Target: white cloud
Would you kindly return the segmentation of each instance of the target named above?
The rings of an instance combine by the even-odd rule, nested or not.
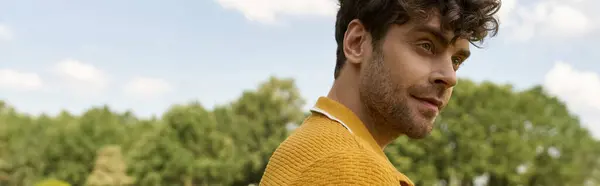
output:
[[[56,64],[54,68],[54,72],[60,76],[68,83],[74,88],[85,91],[91,90],[92,91],[100,91],[105,89],[108,83],[108,78],[106,74],[95,66],[73,59],[66,59]]]
[[[166,80],[157,78],[143,77],[135,77],[126,84],[124,88],[124,92],[129,96],[137,98],[150,99],[159,97],[171,91],[172,91],[172,87]]]
[[[506,27],[512,38],[518,41],[527,41],[537,36],[553,38],[571,38],[584,36],[592,31],[595,27],[592,21],[592,12],[585,11],[584,6],[581,5],[582,1],[563,1],[539,0],[531,4],[526,5],[518,3],[524,1],[509,0],[504,2],[500,12],[498,14],[501,20],[502,28]]]
[[[546,74],[544,85],[549,92],[565,101],[570,110],[579,115],[582,121],[593,133],[599,140],[600,138],[600,75],[597,73],[575,69],[570,65],[560,61],[555,63],[554,67]]]
[[[337,8],[337,0],[216,0],[221,6],[227,9],[233,9],[241,12],[248,20],[264,23],[275,23],[278,17],[283,15],[302,16],[308,16],[312,15],[317,16],[331,16],[335,15]]]
[[[38,90],[42,88],[42,80],[39,75],[35,73],[23,72],[11,69],[0,69],[0,89],[6,89],[23,91],[27,91]]]
[[[550,36],[554,36],[558,37],[563,36],[567,37],[580,36],[584,35],[591,31],[592,26],[589,18],[582,11],[575,8],[567,5],[551,4],[548,13],[545,20],[542,23],[541,29],[543,30],[543,34]]]
[[[5,41],[12,40],[14,38],[14,34],[11,29],[7,26],[2,24],[0,24],[0,41],[4,40]]]
[[[501,23],[500,27],[505,27],[510,25],[511,24],[512,14],[514,10],[517,3],[517,1],[515,0],[503,0],[501,6],[501,7],[497,14]]]

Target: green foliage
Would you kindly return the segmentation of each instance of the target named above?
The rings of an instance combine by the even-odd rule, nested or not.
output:
[[[226,105],[217,106],[211,110],[196,102],[173,106],[160,117],[141,119],[129,112],[117,113],[105,106],[92,108],[78,117],[65,111],[55,116],[32,116],[20,113],[4,102],[0,102],[0,185],[14,186],[29,185],[41,186],[60,185],[138,185],[143,186],[246,185],[258,183],[273,151],[308,114],[303,108],[304,102],[292,79],[270,78],[256,89],[243,92],[239,98]],[[450,185],[473,186],[475,179],[485,178],[483,182],[490,186],[501,185],[520,185],[527,186],[550,185],[591,185],[600,183],[600,141],[592,138],[590,134],[559,100],[545,93],[541,86],[518,92],[508,85],[499,85],[487,82],[479,84],[463,79],[456,88],[452,100],[436,121],[435,129],[427,139],[413,140],[401,137],[386,148],[386,152],[391,162],[402,172],[408,175],[418,185]],[[51,177],[57,180],[43,180]]]
[[[125,186],[129,185],[133,183],[133,179],[126,175],[127,166],[123,159],[120,146],[116,145],[110,145],[103,148],[99,150],[95,164],[94,170],[90,174],[85,183],[86,186]]]
[[[57,180],[53,179],[47,179],[49,180],[45,180],[35,184],[35,186],[71,186],[71,185],[62,181]]]

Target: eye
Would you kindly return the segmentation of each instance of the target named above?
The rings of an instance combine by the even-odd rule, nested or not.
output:
[[[458,69],[461,65],[463,62],[463,58],[461,57],[453,57],[452,59],[452,63],[455,70],[459,70]]]
[[[419,46],[427,51],[431,53],[434,51],[434,47],[432,43],[430,42],[423,42],[425,43],[420,43]]]

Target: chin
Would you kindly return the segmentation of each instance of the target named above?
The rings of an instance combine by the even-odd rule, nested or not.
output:
[[[421,139],[426,137],[430,134],[433,129],[434,122],[433,121],[428,119],[422,118],[417,119],[415,118],[414,123],[413,121],[412,126],[406,127],[405,135],[412,139]],[[415,121],[416,120],[422,120],[420,121]]]
[[[407,136],[412,139],[421,139],[425,138],[429,135],[431,131],[430,129],[425,129],[427,130],[412,131],[405,134]]]

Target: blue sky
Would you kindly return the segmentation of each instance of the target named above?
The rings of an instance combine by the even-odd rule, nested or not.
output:
[[[336,3],[329,0],[179,0],[175,1],[141,0],[119,1],[115,0],[93,1],[58,0],[0,0],[0,99],[5,100],[21,111],[36,114],[43,112],[54,114],[63,109],[78,113],[92,106],[107,104],[118,110],[132,109],[137,115],[147,116],[155,113],[160,114],[172,104],[198,99],[207,107],[225,103],[239,96],[244,89],[251,89],[271,75],[294,77],[309,107],[319,96],[326,95],[333,80],[333,68],[335,63],[334,18]],[[473,49],[473,56],[459,72],[460,76],[478,81],[489,80],[500,83],[510,83],[521,89],[542,83],[553,94],[560,97],[600,137],[600,66],[596,43],[600,41],[598,26],[600,13],[591,8],[600,6],[599,1],[585,0],[504,0],[504,5],[499,15],[502,19],[502,27],[498,37],[489,40],[483,50]]]

